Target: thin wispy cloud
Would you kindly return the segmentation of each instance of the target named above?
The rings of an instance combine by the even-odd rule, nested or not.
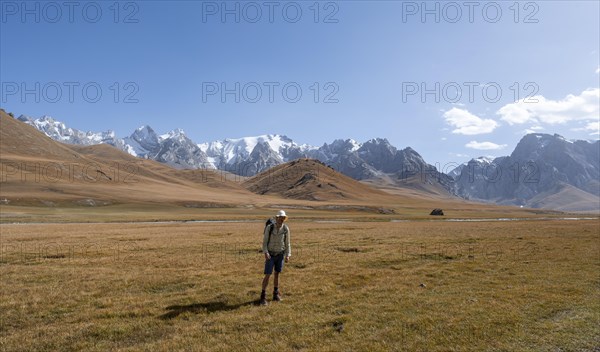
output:
[[[585,126],[578,128],[574,128],[571,130],[575,131],[579,131],[588,132],[592,136],[596,135],[600,135],[600,121],[593,121],[595,122],[590,122],[585,125]]]
[[[471,141],[464,146],[471,149],[482,150],[500,150],[505,148],[508,146],[505,144],[498,144],[491,142],[487,141],[483,142]]]
[[[449,152],[448,154],[454,157],[463,158],[468,158],[469,156],[469,155],[461,153],[459,153]]]
[[[522,133],[526,134],[535,133],[539,133],[544,130],[544,128],[540,126],[532,126],[528,128],[521,132],[517,132],[518,134],[522,134]]]

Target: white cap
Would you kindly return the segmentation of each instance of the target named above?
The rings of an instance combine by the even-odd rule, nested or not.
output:
[[[287,216],[284,210],[280,210],[277,214],[276,217],[287,217]]]

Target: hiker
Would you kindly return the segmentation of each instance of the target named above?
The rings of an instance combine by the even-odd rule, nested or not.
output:
[[[262,283],[262,290],[260,300],[261,305],[267,305],[266,295],[266,291],[273,268],[275,269],[274,282],[273,301],[281,301],[281,294],[279,290],[279,275],[283,268],[283,261],[288,262],[291,255],[290,234],[289,227],[284,223],[287,219],[286,211],[280,210],[275,217],[275,222],[265,226],[262,248],[265,258],[264,277]]]

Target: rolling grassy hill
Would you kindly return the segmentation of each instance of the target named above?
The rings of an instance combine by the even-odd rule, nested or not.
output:
[[[246,180],[242,185],[256,194],[273,194],[289,199],[298,199],[316,201],[358,201],[367,202],[384,197],[390,198],[387,194],[359,182],[336,171],[317,160],[311,159],[300,159],[279,165]]]
[[[50,205],[89,204],[152,203],[183,204],[187,203],[206,204],[247,204],[253,200],[253,195],[223,173],[210,170],[176,170],[154,161],[136,158],[107,145],[98,145],[85,147],[62,144],[52,140],[33,128],[13,119],[3,113],[0,116],[1,133],[0,138],[0,153],[2,189],[0,197],[7,203],[15,205]]]

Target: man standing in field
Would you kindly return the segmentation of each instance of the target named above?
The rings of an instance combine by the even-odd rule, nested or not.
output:
[[[275,223],[265,226],[262,249],[265,257],[264,279],[263,277],[262,290],[260,300],[260,305],[267,305],[266,295],[266,291],[273,268],[275,269],[274,282],[273,301],[281,301],[281,295],[279,291],[279,275],[283,269],[284,257],[287,263],[291,255],[290,234],[289,227],[284,223],[287,219],[286,211],[280,210],[275,218]]]

